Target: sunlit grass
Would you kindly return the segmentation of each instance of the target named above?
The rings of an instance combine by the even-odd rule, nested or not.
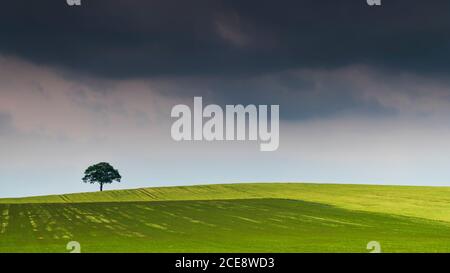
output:
[[[83,252],[368,252],[366,246],[369,241],[379,241],[384,252],[450,252],[450,188],[349,185],[282,184],[233,184],[184,187],[154,188],[65,195],[0,200],[0,252],[67,252],[66,245],[69,241],[80,241]]]

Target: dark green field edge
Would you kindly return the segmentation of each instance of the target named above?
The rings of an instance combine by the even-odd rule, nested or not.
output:
[[[248,252],[368,252],[366,246],[369,241],[379,241],[383,252],[450,252],[450,227],[448,223],[409,217],[344,209],[325,204],[285,199],[238,199],[233,200],[123,202],[41,204],[0,204],[0,252],[68,252],[65,245],[70,241],[79,241],[83,252]]]

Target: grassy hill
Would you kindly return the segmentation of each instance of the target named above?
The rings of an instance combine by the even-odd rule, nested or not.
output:
[[[153,188],[8,199],[0,199],[0,252],[66,252],[66,243],[73,240],[80,242],[83,252],[367,252],[366,245],[369,241],[379,241],[384,252],[450,252],[450,187],[412,187],[390,186],[279,183],[255,184],[235,184]]]

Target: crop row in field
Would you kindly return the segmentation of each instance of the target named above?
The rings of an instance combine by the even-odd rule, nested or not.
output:
[[[375,240],[381,243],[383,251],[396,252],[423,252],[450,251],[450,227],[448,223],[408,217],[368,212],[354,211],[321,204],[296,200],[270,199],[243,199],[237,200],[139,202],[51,204],[0,204],[1,217],[0,252],[65,252],[67,243],[74,240],[80,242],[83,252],[366,252],[366,244],[370,241]]]

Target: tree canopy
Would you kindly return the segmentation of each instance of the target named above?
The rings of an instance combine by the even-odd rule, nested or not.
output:
[[[103,189],[103,184],[109,184],[115,181],[120,182],[122,178],[117,169],[114,169],[109,163],[105,162],[100,163],[96,164],[89,167],[85,170],[84,175],[82,179],[84,183],[92,183],[90,184],[98,183],[100,186],[100,191],[104,190]]]

